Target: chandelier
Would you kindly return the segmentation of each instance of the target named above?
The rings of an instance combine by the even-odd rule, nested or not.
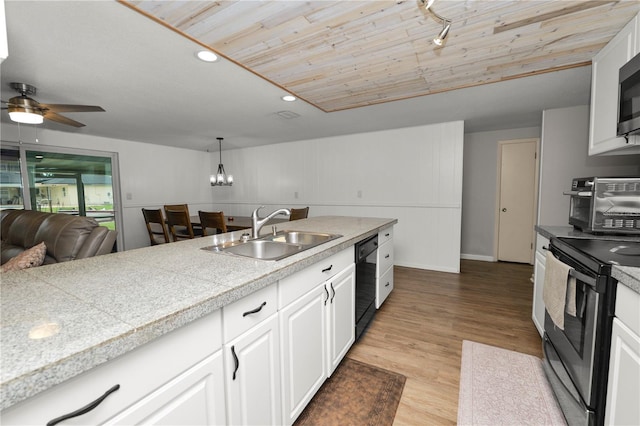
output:
[[[233,183],[233,175],[227,175],[225,171],[222,163],[221,154],[221,143],[223,139],[222,137],[218,137],[217,139],[219,143],[219,162],[217,172],[216,174],[210,176],[210,182],[211,186],[231,186]]]

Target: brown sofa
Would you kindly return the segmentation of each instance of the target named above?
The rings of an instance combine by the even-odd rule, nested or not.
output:
[[[46,255],[43,264],[49,264],[85,258],[110,253],[113,248],[116,238],[116,232],[98,224],[95,219],[58,213],[48,213],[29,210],[4,210],[0,212],[1,264],[5,264],[9,259],[42,242],[46,244]]]

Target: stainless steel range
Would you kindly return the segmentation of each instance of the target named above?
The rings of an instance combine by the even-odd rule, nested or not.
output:
[[[640,267],[640,242],[566,238],[552,238],[550,248],[551,253],[562,262],[572,268],[569,273],[575,280],[575,316],[565,312],[563,329],[557,326],[550,317],[549,312],[545,312],[545,333],[543,343],[545,362],[545,371],[569,425],[602,425],[604,421],[612,322],[614,314],[616,287],[616,282],[611,276],[611,264]]]

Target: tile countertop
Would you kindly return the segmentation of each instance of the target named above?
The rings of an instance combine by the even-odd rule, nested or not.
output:
[[[575,229],[571,226],[548,226],[536,225],[535,230],[546,238],[559,237],[564,237],[590,239],[597,239],[621,241],[627,241],[640,242],[640,236],[634,235],[598,235],[586,233]],[[640,268],[619,266],[614,265],[612,268],[612,276],[621,283],[640,294]]]
[[[277,229],[321,232],[344,235],[342,237],[278,261],[265,261],[206,251],[200,248],[220,243],[223,239],[239,239],[241,231],[134,250],[1,274],[1,343],[0,409],[3,409],[129,351],[336,253],[389,226],[397,223],[397,219],[326,216],[279,224]],[[55,334],[45,338],[36,338],[34,332],[54,330]]]

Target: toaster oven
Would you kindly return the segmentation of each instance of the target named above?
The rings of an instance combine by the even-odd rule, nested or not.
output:
[[[569,223],[583,232],[609,234],[640,234],[640,177],[610,177],[606,178],[594,177],[573,179],[571,191],[564,193],[571,196],[570,203]]]

